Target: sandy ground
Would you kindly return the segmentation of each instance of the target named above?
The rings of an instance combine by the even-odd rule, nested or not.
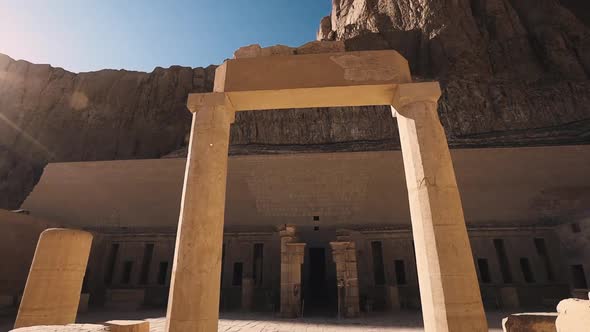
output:
[[[233,332],[307,332],[365,331],[378,332],[384,331],[399,332],[423,331],[421,313],[416,311],[402,311],[395,313],[383,313],[365,314],[358,318],[352,319],[338,319],[334,317],[306,317],[298,319],[282,319],[273,314],[263,313],[225,313],[221,314],[218,331]],[[142,310],[144,311],[122,312],[95,311],[78,315],[78,323],[98,323],[114,319],[147,319],[150,323],[150,332],[164,332],[165,324],[165,311],[161,310]],[[501,311],[488,311],[487,315],[490,331],[501,332],[501,320],[509,314]],[[13,317],[0,317],[0,332],[9,331],[12,326]]]

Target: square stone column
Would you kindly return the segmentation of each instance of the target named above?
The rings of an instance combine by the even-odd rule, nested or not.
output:
[[[351,241],[343,241],[341,242],[330,242],[333,259],[336,265],[336,270],[338,293],[338,297],[340,313],[349,318],[358,316],[360,311],[359,306],[359,299],[358,276],[356,252],[355,243]]]
[[[254,279],[252,278],[243,278],[242,280],[241,291],[241,309],[247,311],[251,311],[253,307],[254,293]]]
[[[304,260],[305,243],[295,243],[295,227],[286,225],[280,230],[281,244],[281,277],[280,281],[281,285],[280,294],[280,311],[282,317],[293,318],[301,316],[301,266]]]
[[[416,83],[399,85],[393,111],[397,118],[409,198],[413,236],[414,240],[425,332],[465,332],[488,331],[471,249],[463,213],[461,201],[446,137],[437,112],[437,102],[440,95],[439,83]]]
[[[48,229],[41,233],[36,249],[15,323],[15,328],[43,325],[63,325],[75,323],[80,299],[82,284],[86,269],[93,237],[90,233],[78,230],[62,229]]]
[[[194,96],[190,105],[193,117],[179,221],[167,312],[167,322],[166,331],[173,332],[197,331],[210,332],[217,331],[219,311],[220,280],[228,153],[230,126],[234,119],[235,112],[224,93],[210,93]]]

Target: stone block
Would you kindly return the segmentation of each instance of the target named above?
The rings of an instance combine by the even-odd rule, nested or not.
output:
[[[507,309],[513,309],[518,308],[520,307],[520,303],[517,289],[514,287],[501,287],[499,290],[502,308]]]
[[[78,309],[78,313],[84,313],[88,311],[88,306],[90,293],[83,293],[80,295],[80,299]]]
[[[556,332],[556,326],[555,322],[557,317],[557,313],[520,313],[518,314],[513,314],[507,317],[502,320],[503,332]]]
[[[109,329],[110,332],[149,332],[150,328],[149,322],[141,320],[114,320],[105,322],[105,324]]]
[[[558,315],[556,323],[557,332],[568,332],[581,331],[590,328],[590,300],[572,299],[565,299],[560,302],[557,307]]]

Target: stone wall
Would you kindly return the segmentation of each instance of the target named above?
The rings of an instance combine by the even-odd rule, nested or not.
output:
[[[225,226],[251,230],[274,228],[278,222],[300,225],[309,225],[314,215],[322,219],[317,226],[409,225],[410,217],[401,151],[233,156],[229,158]],[[467,223],[475,225],[499,225],[550,224],[569,219],[569,214],[584,211],[590,202],[590,179],[586,175],[586,167],[590,162],[590,146],[554,146],[556,147],[460,149],[452,150],[451,154],[453,159]],[[51,164],[46,167],[43,177],[23,205],[31,214],[51,220],[58,220],[75,227],[175,227],[177,223],[185,164],[184,159],[142,160]],[[92,188],[92,199],[87,198],[88,188]]]

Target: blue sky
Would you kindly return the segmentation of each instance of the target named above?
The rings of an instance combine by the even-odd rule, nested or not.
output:
[[[254,43],[266,46],[281,44],[296,46],[313,40],[321,18],[330,14],[331,0],[131,0],[0,0],[0,52],[15,58],[37,63],[46,63],[76,72],[98,70],[106,68],[151,71],[155,66],[167,67],[174,64],[194,67],[220,63],[231,56],[238,47]]]

